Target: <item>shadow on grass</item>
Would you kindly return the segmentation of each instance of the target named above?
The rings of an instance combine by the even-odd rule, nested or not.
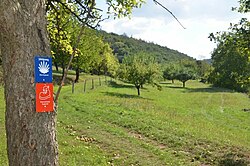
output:
[[[56,85],[60,85],[61,84],[62,76],[60,75],[53,75],[53,83]],[[64,82],[64,85],[68,85],[73,84],[71,83],[75,80],[73,78],[69,77],[67,77]]]
[[[221,166],[248,166],[250,164],[248,160],[243,156],[239,154],[237,155],[238,154],[233,154],[229,153],[229,154],[224,155],[221,160],[220,160],[218,165]]]
[[[139,99],[143,99],[141,96],[135,95],[124,94],[112,92],[103,92],[105,95],[117,97],[122,98],[130,98],[137,99],[135,98]]]
[[[136,88],[132,85],[131,85],[125,84],[127,85],[123,84],[118,84],[118,83],[114,81],[110,81],[109,83],[109,87],[110,86],[114,88]]]
[[[216,93],[226,92],[228,93],[232,93],[235,92],[229,89],[214,87],[212,86],[204,88],[192,88],[188,87],[188,86],[184,88],[181,86],[165,86],[166,88],[177,89],[182,89],[184,93],[194,93],[201,92]]]
[[[166,88],[177,89],[184,89],[182,90],[189,89],[185,87],[185,88],[181,86],[169,86]]]
[[[161,85],[170,85],[174,83],[166,82],[160,82]]]
[[[196,92],[201,92],[216,93],[226,92],[229,93],[233,93],[233,91],[228,89],[223,88],[219,88],[211,86],[210,87],[204,88],[186,88],[187,92],[191,92],[189,93]]]

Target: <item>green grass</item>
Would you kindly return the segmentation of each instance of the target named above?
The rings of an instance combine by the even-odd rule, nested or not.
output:
[[[103,83],[104,82],[106,78],[106,81],[110,80],[110,77],[106,77],[102,75],[103,76],[92,75],[84,73],[80,73],[79,82],[84,82],[86,79],[87,83],[87,89],[91,89],[92,88],[91,83],[92,79],[94,79],[94,83],[96,87],[97,86],[99,85],[99,77]],[[62,70],[60,67],[58,72],[54,68],[53,71],[53,84],[55,85],[59,85],[61,84],[62,74]],[[75,71],[71,70],[69,70],[66,78],[64,82],[64,85],[68,85],[73,84],[71,83],[75,81]],[[1,73],[0,71],[0,75],[1,77]],[[1,84],[1,79],[0,82]]]
[[[4,90],[0,85],[0,165],[7,165],[6,146],[6,140],[5,127],[4,122],[5,116],[4,111],[5,107],[4,96]]]
[[[147,165],[151,166],[168,165],[229,165],[237,165],[241,166],[250,164],[250,112],[245,112],[241,110],[250,107],[249,100],[247,95],[220,88],[213,88],[208,85],[193,81],[187,82],[187,88],[183,89],[181,83],[170,84],[169,82],[162,83],[163,91],[158,91],[152,87],[146,86],[141,92],[141,96],[138,98],[136,89],[132,86],[119,81],[106,85],[98,86],[93,90],[89,90],[83,94],[83,83],[76,84],[74,94],[71,93],[71,86],[65,86],[59,100],[57,129],[58,133],[60,165],[77,165],[75,166],[84,165]],[[3,107],[0,106],[0,163],[6,163],[4,127],[4,118]],[[0,98],[2,103],[3,98]]]

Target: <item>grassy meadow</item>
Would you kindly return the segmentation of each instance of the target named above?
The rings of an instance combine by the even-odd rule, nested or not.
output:
[[[162,91],[159,91],[152,87],[146,85],[141,92],[141,97],[137,96],[137,91],[132,85],[117,81],[113,81],[106,84],[103,81],[102,86],[98,86],[93,90],[89,90],[83,93],[83,82],[76,84],[74,94],[71,93],[72,89],[71,86],[65,86],[61,94],[59,101],[57,125],[59,148],[59,155],[60,165],[65,166],[91,166],[120,165],[163,166],[168,165],[179,166],[197,165],[244,166],[250,164],[250,113],[242,110],[250,108],[250,101],[247,95],[220,88],[214,88],[207,84],[203,84],[196,81],[188,81],[185,89],[181,88],[182,84],[179,82],[172,84],[169,82],[162,82]],[[4,111],[3,88],[0,88],[0,165],[7,165],[5,132],[4,127]]]

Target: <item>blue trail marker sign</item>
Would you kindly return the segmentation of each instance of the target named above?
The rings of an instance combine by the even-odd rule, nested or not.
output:
[[[52,58],[50,57],[46,57],[36,56],[35,59],[35,82],[38,83],[51,83],[52,81]]]

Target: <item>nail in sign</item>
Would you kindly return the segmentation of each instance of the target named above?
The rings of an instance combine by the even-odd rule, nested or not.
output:
[[[53,84],[51,83],[36,83],[36,112],[52,112],[54,110],[53,93]]]

